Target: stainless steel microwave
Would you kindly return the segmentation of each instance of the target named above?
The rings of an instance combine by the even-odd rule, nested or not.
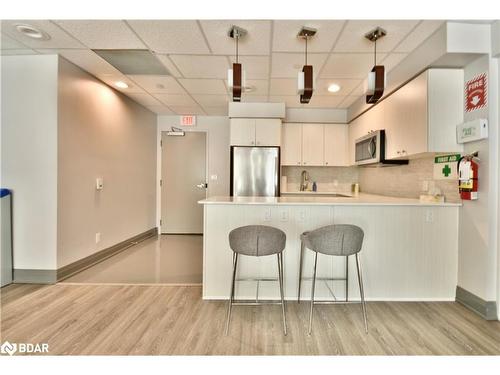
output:
[[[377,166],[394,165],[408,164],[408,160],[386,160],[385,157],[386,139],[385,134],[385,130],[381,129],[382,130],[373,131],[355,141],[355,165],[373,165]]]

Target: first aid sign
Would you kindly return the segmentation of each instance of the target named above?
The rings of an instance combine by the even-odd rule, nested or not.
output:
[[[486,72],[477,76],[471,80],[466,82],[465,87],[465,108],[466,112],[469,112],[485,107],[487,103],[487,77]]]

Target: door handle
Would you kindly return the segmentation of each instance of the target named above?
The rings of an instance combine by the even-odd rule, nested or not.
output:
[[[196,187],[200,189],[204,189],[208,188],[208,183],[199,183],[201,184],[197,184]]]

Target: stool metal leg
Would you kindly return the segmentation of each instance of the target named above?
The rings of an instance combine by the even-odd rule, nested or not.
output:
[[[298,303],[300,303],[301,291],[302,273],[302,266],[304,249],[305,245],[304,246],[304,241],[301,241],[301,246],[299,258],[299,275],[298,294]]]
[[[309,326],[309,335],[311,334],[312,328],[313,310],[314,300],[315,288],[316,276],[317,260],[318,254],[319,253],[315,252],[315,256],[314,265],[313,275],[311,293],[310,311]]]
[[[232,305],[234,297],[235,281],[236,271],[237,267],[238,255],[237,253],[233,253],[233,269],[231,286],[229,299],[228,302],[228,306],[227,319],[226,324],[225,335],[228,335],[231,316]]]
[[[365,301],[364,296],[364,291],[362,277],[360,260],[359,259],[359,254],[355,254],[356,260],[356,264],[357,268],[358,280],[360,292],[362,308],[363,316],[364,318],[365,332],[368,333],[367,318]]]
[[[345,258],[345,267],[346,265],[345,272],[346,279],[345,284],[345,301],[348,302],[348,298],[349,286],[348,288],[349,282],[349,264],[348,262],[349,258],[347,255]]]
[[[286,317],[285,308],[284,294],[283,287],[283,254],[281,253],[277,254],[278,268],[279,285],[280,289],[281,304],[282,310],[282,317],[284,334],[286,337],[287,333]]]

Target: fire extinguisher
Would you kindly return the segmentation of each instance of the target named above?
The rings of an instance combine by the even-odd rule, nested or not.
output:
[[[461,157],[458,162],[458,177],[459,191],[460,195],[463,200],[478,200],[478,173],[479,163],[478,152],[474,152],[474,153],[467,155]]]

